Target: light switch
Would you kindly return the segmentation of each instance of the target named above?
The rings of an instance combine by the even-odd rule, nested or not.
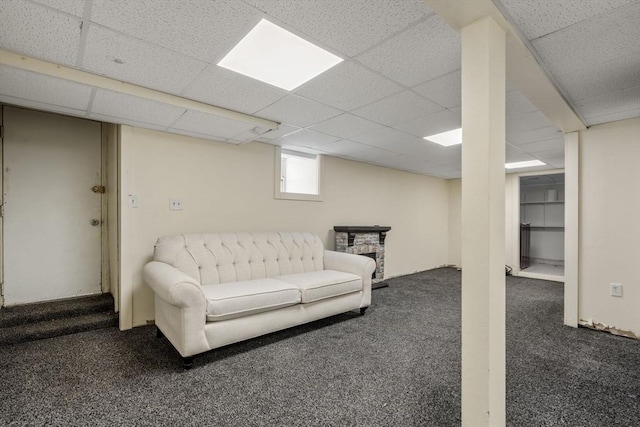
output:
[[[129,207],[132,208],[138,208],[139,204],[138,203],[138,197],[137,195],[133,195],[129,194],[128,197]]]

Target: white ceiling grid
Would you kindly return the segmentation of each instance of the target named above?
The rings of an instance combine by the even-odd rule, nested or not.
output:
[[[0,48],[217,106],[280,122],[280,128],[259,136],[258,141],[446,178],[460,177],[460,147],[441,147],[425,141],[421,137],[460,127],[460,37],[420,0],[391,1],[387,0],[192,0],[188,2],[143,0],[1,0],[0,5]],[[555,2],[534,0],[493,0],[531,43],[543,66],[588,124],[640,116],[640,0],[564,0]],[[0,102],[234,143],[257,138],[253,125],[8,67],[0,66]],[[290,93],[216,66],[218,61],[263,17],[343,58],[343,62]],[[564,166],[563,135],[521,93],[507,83],[507,161],[540,159],[554,168]]]

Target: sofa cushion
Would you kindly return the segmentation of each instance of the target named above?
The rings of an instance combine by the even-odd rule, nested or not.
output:
[[[206,321],[219,321],[276,309],[300,303],[301,299],[301,291],[295,286],[286,282],[269,278],[201,286],[206,300]]]
[[[361,278],[353,274],[331,270],[323,270],[311,272],[279,276],[275,278],[295,285],[300,289],[302,294],[301,299],[301,303],[307,303],[363,290],[363,284]]]

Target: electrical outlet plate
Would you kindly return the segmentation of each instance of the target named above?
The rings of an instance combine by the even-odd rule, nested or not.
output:
[[[610,283],[610,295],[616,297],[622,297],[622,285],[620,284],[614,283]]]
[[[180,198],[171,198],[169,199],[170,203],[169,208],[171,210],[183,210],[182,201]]]

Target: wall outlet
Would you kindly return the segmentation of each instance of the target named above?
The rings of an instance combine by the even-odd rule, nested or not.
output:
[[[183,209],[182,200],[179,198],[170,198],[170,202],[169,209],[172,210],[181,210]]]
[[[616,297],[622,297],[623,286],[620,284],[614,283],[610,283],[610,295]]]

